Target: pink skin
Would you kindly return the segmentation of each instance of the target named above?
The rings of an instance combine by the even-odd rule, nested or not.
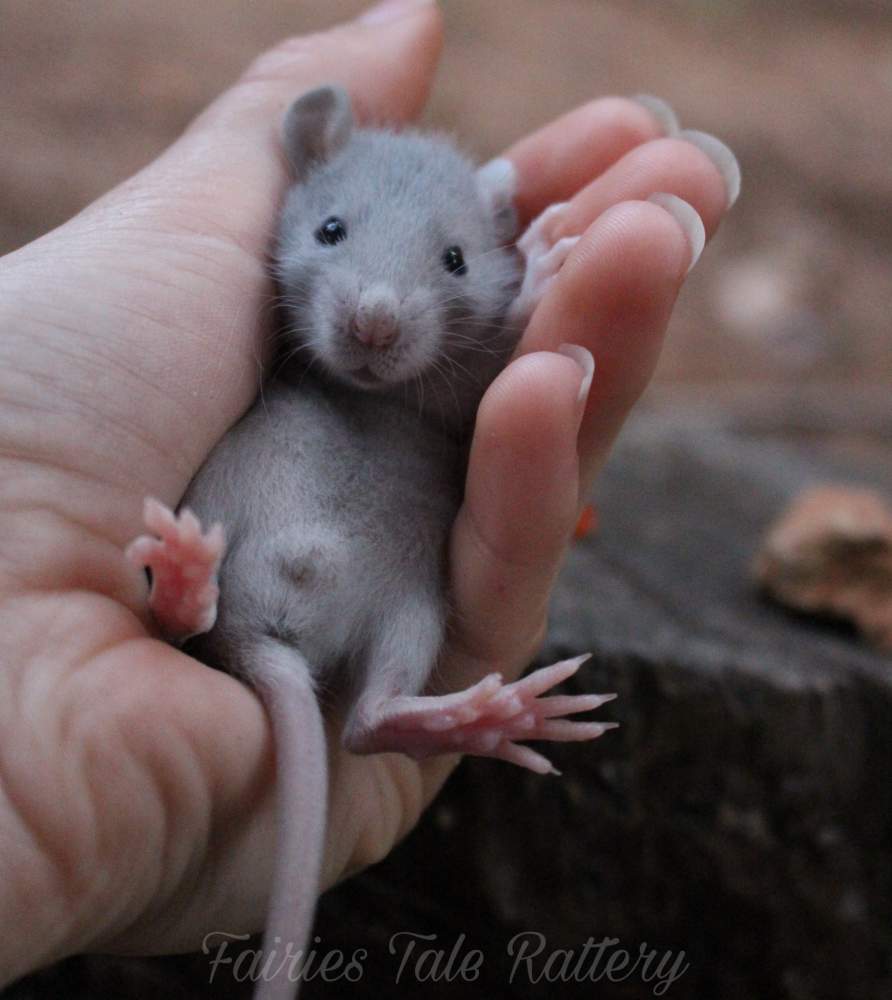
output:
[[[584,695],[542,698],[543,694],[575,673],[589,655],[585,655],[541,669],[514,683],[505,684],[500,673],[492,673],[463,691],[444,695],[397,696],[376,709],[358,731],[348,733],[346,747],[356,753],[400,752],[416,759],[457,752],[502,759],[541,774],[559,773],[545,756],[518,744],[516,740],[585,741],[597,738],[618,724],[569,720],[563,717],[591,710],[613,699],[615,695]],[[145,500],[144,523],[160,539],[142,535],[129,545],[126,554],[131,563],[152,569],[152,587],[149,604],[159,628],[170,640],[179,641],[210,629],[216,620],[217,572],[224,547],[223,527],[215,524],[205,535],[197,518],[187,509],[176,515],[157,500]],[[564,237],[552,245],[546,230],[560,219],[567,206],[560,204],[546,209],[530,226],[517,245],[527,261],[523,285],[511,311],[511,321],[526,322],[580,237]]]
[[[384,710],[377,726],[350,744],[350,749],[368,753],[389,751],[402,752],[416,759],[454,752],[501,759],[541,774],[561,774],[547,758],[528,747],[519,745],[515,740],[584,741],[595,739],[619,724],[569,720],[563,717],[597,708],[615,698],[616,694],[539,697],[575,673],[591,654],[585,654],[535,671],[521,680],[505,685],[501,674],[493,673],[464,691],[440,696],[404,696],[393,699]]]
[[[580,236],[567,236],[555,241],[548,236],[549,230],[558,224],[568,208],[568,203],[559,203],[550,206],[533,221],[516,245],[527,262],[521,289],[511,308],[510,318],[517,322],[527,322],[568,256],[579,241]]]
[[[219,98],[158,161],[54,232],[3,259],[0,271],[4,364],[0,366],[0,509],[0,612],[5,688],[0,703],[0,754],[4,763],[0,829],[6,860],[0,885],[0,911],[9,915],[0,942],[0,976],[4,985],[40,965],[83,951],[157,954],[199,949],[208,926],[256,931],[264,915],[259,893],[270,883],[275,804],[270,726],[259,699],[243,685],[145,633],[145,582],[120,555],[149,484],[169,504],[181,495],[211,447],[244,412],[255,393],[263,307],[269,291],[262,260],[286,179],[275,145],[275,124],[294,94],[337,78],[363,103],[365,121],[409,122],[424,104],[442,37],[438,6],[431,3],[389,26],[349,26],[284,43],[257,60],[241,82]],[[682,230],[666,211],[641,199],[661,190],[682,197],[697,209],[711,234],[725,212],[723,179],[700,151],[676,139],[654,141],[662,130],[641,104],[601,97],[522,139],[504,154],[518,170],[517,206],[525,223],[556,200],[576,206],[561,233],[584,233],[532,318],[515,359],[492,385],[480,408],[463,504],[451,537],[449,580],[457,620],[437,674],[454,691],[479,681],[481,664],[492,663],[511,681],[539,642],[549,591],[578,513],[575,494],[586,496],[624,417],[646,383],[691,257]],[[326,887],[386,855],[429,805],[456,764],[455,754],[417,762],[404,754],[355,755],[331,745],[330,814],[322,885]],[[580,429],[575,408],[578,374],[572,361],[552,352],[561,343],[583,344],[597,358],[598,371]],[[64,379],[21,376],[56,370],[64,357]],[[252,893],[225,891],[250,884]]]
[[[218,524],[213,525],[207,533],[203,533],[199,520],[186,508],[177,515],[155,499],[147,498],[144,505],[144,523],[154,536],[143,535],[132,541],[125,551],[126,559],[139,568],[148,567],[152,573],[152,585],[148,603],[158,625],[165,637],[179,643],[192,635],[210,631],[215,621],[219,593],[216,578],[225,543],[223,528]]]
[[[371,726],[350,742],[350,749],[359,753],[400,752],[416,759],[457,752],[504,760],[541,774],[559,774],[547,758],[527,747],[519,745],[515,740],[584,741],[595,739],[619,724],[570,720],[563,717],[592,710],[615,698],[615,694],[540,697],[575,673],[589,657],[589,653],[538,670],[517,682],[505,684],[500,673],[493,673],[463,691],[444,695],[401,696],[391,700]],[[148,602],[159,628],[168,639],[178,642],[210,629],[215,621],[219,592],[216,580],[225,545],[223,527],[217,523],[204,533],[197,517],[188,508],[176,514],[158,501],[148,497],[144,507],[144,523],[157,537],[142,535],[129,544],[125,555],[135,565],[152,570],[152,588]]]

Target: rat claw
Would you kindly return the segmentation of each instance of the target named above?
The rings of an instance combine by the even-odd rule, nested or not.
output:
[[[538,699],[535,707],[540,718],[546,719],[580,713],[596,709],[618,697],[615,693],[605,694],[561,695]]]
[[[160,501],[153,497],[149,496],[144,498],[143,511],[144,520],[148,523],[152,521],[161,519],[165,513],[169,513],[168,509]]]
[[[611,729],[618,728],[619,724],[615,722],[582,722],[563,719],[545,721],[538,729],[535,738],[559,742],[578,742],[592,740],[598,738]]]
[[[201,526],[198,519],[191,510],[187,508],[183,508],[180,512],[178,519],[181,539],[184,544],[192,545],[196,542],[201,534]]]
[[[176,517],[169,508],[153,497],[147,497],[144,503],[144,512],[143,517],[145,525],[158,535],[165,539],[175,534],[176,524]]]
[[[549,241],[545,231],[566,211],[569,202],[559,202],[551,205],[533,220],[516,244],[521,253],[528,259],[538,248],[540,243],[547,246]]]
[[[527,746],[520,745],[506,740],[498,748],[498,750],[491,755],[540,774],[550,774],[559,775],[560,773],[547,758]]]
[[[428,697],[435,699],[441,712],[469,708],[477,710],[491,701],[494,694],[500,691],[502,687],[502,675],[498,673],[491,673],[467,689],[449,694]]]
[[[526,260],[525,272],[520,289],[508,312],[512,322],[526,322],[530,318],[560,270],[568,255],[579,241],[580,236],[567,236],[552,244],[543,229],[549,222],[551,210],[547,210],[532,226],[518,244]],[[561,210],[563,206],[552,206]]]
[[[563,237],[548,251],[540,257],[536,264],[546,273],[550,271],[554,276],[575,246],[579,243],[581,237],[577,236]]]
[[[547,667],[539,669],[514,684],[514,690],[522,697],[530,697],[538,695],[564,681],[577,672],[581,665],[591,657],[591,652],[559,662]]]
[[[502,689],[503,681],[501,673],[493,673],[488,675],[475,685],[460,694],[468,697],[462,699],[469,706],[479,709],[492,701]]]
[[[536,273],[541,284],[540,298],[548,288],[556,279],[559,272],[570,254],[580,241],[580,236],[562,238],[547,252],[540,257],[531,259],[530,266]]]
[[[585,654],[537,670],[527,678],[505,685],[500,674],[491,674],[464,691],[441,696],[401,696],[363,710],[355,736],[348,735],[346,746],[356,752],[402,751],[417,759],[441,753],[462,752],[499,758],[542,774],[559,774],[545,756],[513,740],[583,741],[595,739],[618,724],[564,719],[563,715],[590,710],[612,699],[613,695],[555,696],[539,700],[540,694],[575,673],[590,656]]]
[[[205,539],[209,554],[216,558],[220,556],[223,550],[225,543],[225,534],[222,523],[216,521],[208,531]]]
[[[551,203],[533,222],[531,228],[534,226],[543,227],[553,223],[557,218],[565,213],[569,205],[568,201]]]
[[[205,536],[199,519],[191,510],[183,509],[178,516],[155,498],[147,497],[144,503],[143,514],[145,525],[154,534],[139,536],[125,548],[125,557],[134,565],[151,570],[152,582],[148,603],[161,632],[172,641],[182,641],[186,637],[210,630],[216,618],[219,589],[215,576],[226,539],[221,525],[215,525]]]

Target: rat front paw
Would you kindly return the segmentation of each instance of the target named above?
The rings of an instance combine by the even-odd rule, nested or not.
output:
[[[528,323],[533,312],[570,253],[579,241],[580,236],[571,236],[555,240],[551,234],[561,216],[567,208],[566,202],[550,206],[537,217],[518,241],[517,246],[525,261],[525,272],[521,288],[511,307],[510,317],[514,322]]]
[[[585,741],[597,738],[618,724],[587,721],[571,721],[567,716],[597,708],[616,697],[612,694],[539,697],[575,673],[587,658],[587,654],[543,668],[514,683],[504,684],[500,674],[492,674],[465,691],[442,696],[398,697],[373,709],[359,707],[345,738],[346,747],[356,753],[401,752],[416,759],[456,752],[502,759],[542,774],[558,773],[547,758],[528,747],[517,744],[516,740]]]
[[[137,537],[126,549],[125,556],[134,566],[151,569],[152,581],[149,605],[160,629],[169,640],[182,641],[190,636],[209,631],[215,622],[219,592],[216,581],[218,568],[225,544],[222,525],[215,524],[205,534],[197,517],[186,508],[177,515],[157,500],[147,497],[144,508],[144,524],[154,534]]]

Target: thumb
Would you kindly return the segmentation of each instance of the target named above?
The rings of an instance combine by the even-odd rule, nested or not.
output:
[[[221,95],[193,121],[181,138],[147,168],[94,205],[96,209],[117,205],[119,194],[127,195],[128,215],[132,213],[134,187],[142,195],[155,190],[159,200],[150,197],[145,205],[157,224],[159,204],[175,224],[184,217],[226,227],[220,235],[234,237],[242,249],[263,256],[277,206],[288,179],[279,133],[283,112],[298,95],[321,84],[340,84],[350,93],[358,122],[400,123],[416,117],[426,102],[442,44],[442,18],[434,0],[390,0],[371,9],[358,19],[318,33],[288,38],[260,55],[228,91]],[[221,204],[227,206],[224,218],[218,210]]]
[[[35,367],[56,370],[60,336],[66,351],[86,361],[66,374],[69,398],[87,398],[100,428],[89,454],[79,446],[80,474],[107,487],[109,456],[127,455],[121,469],[125,497],[116,516],[98,496],[90,503],[104,512],[101,529],[120,543],[132,533],[135,514],[146,491],[175,503],[208,451],[248,407],[258,388],[257,363],[267,337],[271,288],[265,263],[278,209],[290,178],[279,133],[285,110],[298,95],[325,83],[339,83],[350,93],[358,121],[401,122],[411,118],[425,103],[441,46],[442,20],[434,0],[399,0],[374,9],[361,19],[320,33],[288,39],[258,57],[235,84],[213,102],[166,152],[68,223],[3,261],[1,302],[17,303],[18,313],[46,318],[46,273],[54,275],[51,311],[38,339],[21,331],[22,349]],[[52,447],[71,453],[70,430],[66,421]],[[120,428],[126,427],[127,447],[121,448]]]

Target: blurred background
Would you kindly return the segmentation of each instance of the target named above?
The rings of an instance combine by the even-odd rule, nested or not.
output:
[[[673,104],[685,126],[714,132],[732,145],[743,163],[744,194],[683,295],[659,375],[663,383],[718,384],[739,391],[751,383],[829,388],[838,393],[877,391],[892,367],[888,304],[892,299],[892,226],[888,220],[892,193],[892,4],[885,0],[626,0],[445,0],[448,45],[427,119],[457,134],[470,150],[486,157],[548,119],[598,94],[652,92]],[[290,33],[319,28],[362,9],[355,0],[216,0],[212,4],[183,0],[0,0],[0,252],[12,249],[57,224],[158,153],[259,50]]]
[[[601,533],[576,547],[557,597],[545,660],[589,648],[596,654],[579,689],[620,690],[614,714],[624,726],[593,753],[556,756],[564,781],[546,783],[483,761],[466,761],[421,827],[391,860],[325,897],[318,927],[331,947],[373,947],[372,971],[350,996],[576,997],[639,998],[654,992],[640,983],[507,987],[506,968],[493,961],[480,982],[396,986],[386,960],[388,935],[402,929],[437,932],[449,948],[460,931],[495,954],[515,931],[534,926],[556,945],[578,948],[590,933],[684,951],[692,967],[667,995],[728,1000],[879,1000],[892,994],[892,682],[888,657],[871,652],[850,633],[788,616],[757,601],[747,568],[766,526],[803,483],[839,477],[892,491],[892,2],[866,0],[442,0],[448,29],[445,53],[426,121],[456,134],[470,151],[485,158],[555,116],[597,95],[651,93],[670,101],[685,126],[713,132],[734,147],[743,168],[743,195],[686,284],[654,384],[600,486]],[[152,158],[263,48],[288,34],[320,28],[361,10],[356,0],[0,0],[0,252],[9,251],[56,225]],[[72,961],[9,990],[10,997],[243,996],[247,989],[220,982],[208,991],[206,959],[156,962]],[[341,995],[316,984],[310,997]]]

